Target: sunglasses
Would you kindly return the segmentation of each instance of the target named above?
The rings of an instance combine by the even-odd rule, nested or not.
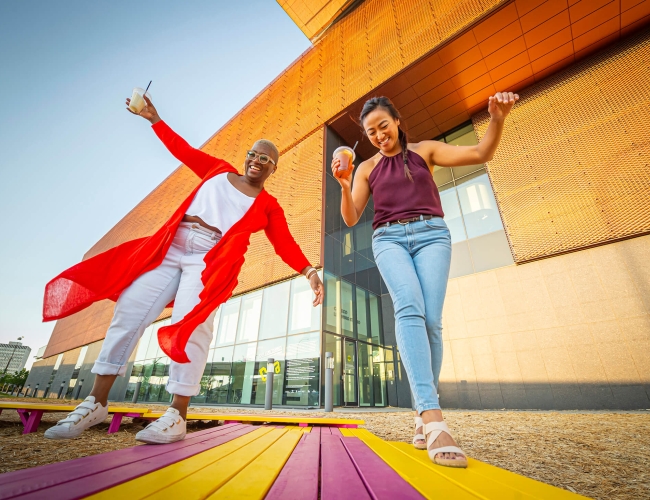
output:
[[[265,154],[259,154],[255,151],[249,150],[248,152],[247,150],[246,158],[250,160],[254,160],[254,159],[258,158],[260,163],[263,165],[268,163],[269,162],[270,162],[274,165],[276,165],[275,161]]]

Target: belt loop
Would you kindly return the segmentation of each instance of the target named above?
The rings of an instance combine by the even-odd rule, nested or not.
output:
[[[422,215],[420,215],[419,220],[422,221],[424,220],[424,216]]]
[[[391,223],[392,222],[387,222],[386,227],[390,227]]]

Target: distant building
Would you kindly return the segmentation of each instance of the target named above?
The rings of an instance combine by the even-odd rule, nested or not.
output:
[[[19,342],[12,341],[7,344],[0,344],[0,372],[4,372],[5,370],[10,373],[18,372],[24,368],[31,352],[31,348]]]
[[[47,345],[46,345],[39,348],[35,356],[34,357],[35,360],[39,360],[42,359],[43,355],[44,354],[47,347]]]

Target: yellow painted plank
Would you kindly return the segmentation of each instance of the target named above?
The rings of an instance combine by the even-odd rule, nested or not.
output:
[[[280,473],[286,462],[303,434],[302,430],[294,429],[288,432],[260,455],[244,469],[209,497],[210,500],[229,499],[263,499]]]
[[[181,498],[185,500],[199,500],[205,498],[224,485],[252,462],[261,454],[275,443],[289,431],[285,428],[280,429],[274,428],[258,439],[220,459],[209,464],[169,486],[150,495],[146,499],[160,499]]]
[[[129,500],[138,500],[146,497],[164,488],[171,486],[176,483],[210,465],[255,442],[272,431],[272,428],[261,428],[216,447],[181,461],[148,474],[103,491],[87,498],[95,500],[113,500],[117,498],[129,498]]]
[[[468,468],[464,470],[437,466],[431,462],[426,452],[414,448],[409,443],[395,442],[388,443],[419,461],[436,473],[458,482],[491,499],[515,500],[520,499],[545,499],[554,500],[587,498],[570,492],[485,463],[474,459],[468,458]]]
[[[358,437],[403,478],[425,497],[430,499],[451,498],[455,500],[474,500],[478,499],[489,500],[485,497],[440,475],[432,473],[431,469],[419,461],[413,458],[367,431],[363,429],[349,429],[352,435]]]
[[[348,424],[362,425],[366,422],[362,420],[311,417],[289,416],[255,415],[222,414],[204,413],[188,413],[187,420],[228,420],[244,422],[258,422],[281,423],[294,424],[299,423],[327,425]],[[156,412],[151,412],[144,415],[148,418],[159,418],[164,413]]]
[[[35,410],[68,412],[73,410],[77,406],[71,405],[43,404],[37,403],[4,402],[0,403],[0,409],[18,409]],[[145,414],[149,412],[149,408],[111,407],[109,404],[109,413],[134,413]]]
[[[354,429],[348,428],[341,428],[339,429],[343,436],[350,437],[354,437],[354,432],[353,434]]]

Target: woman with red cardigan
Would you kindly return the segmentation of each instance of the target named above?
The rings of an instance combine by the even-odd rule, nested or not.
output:
[[[126,242],[80,263],[63,272],[46,285],[43,317],[46,322],[71,315],[100,300],[109,299],[116,301],[115,311],[100,353],[92,371],[96,376],[91,394],[65,418],[46,431],[45,436],[54,439],[76,438],[86,429],[103,421],[108,415],[108,394],[117,376],[124,376],[128,360],[144,330],[173,302],[172,324],[157,331],[160,347],[171,359],[167,391],[174,395],[171,406],[164,415],[137,434],[135,439],[152,444],[175,442],[184,438],[186,431],[185,417],[191,397],[198,394],[211,340],[215,310],[232,295],[252,233],[264,230],[278,255],[294,270],[306,276],[315,294],[314,306],[322,304],[324,295],[323,285],[316,271],[309,263],[290,233],[283,211],[276,199],[264,190],[264,181],[277,170],[279,153],[271,141],[258,140],[247,153],[242,176],[230,164],[191,147],[162,121],[150,100],[145,96],[147,106],[138,114],[152,123],[152,128],[170,152],[200,178],[201,182],[164,225],[154,235]]]

